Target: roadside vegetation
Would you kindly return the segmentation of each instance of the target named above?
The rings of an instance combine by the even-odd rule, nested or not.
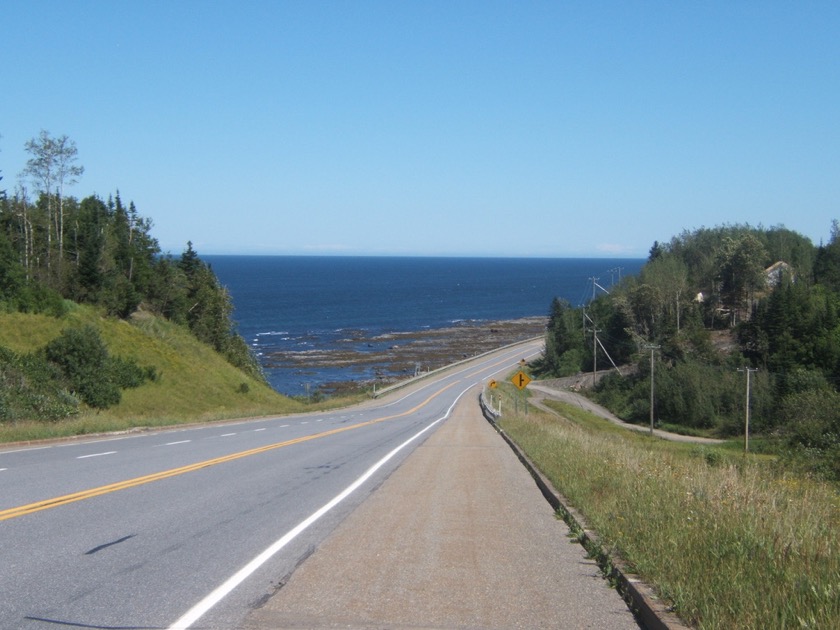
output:
[[[210,347],[198,341],[183,327],[153,316],[127,321],[104,317],[93,307],[74,306],[62,317],[14,313],[0,314],[0,344],[3,348],[0,401],[3,419],[0,423],[0,442],[40,439],[223,418],[228,416],[293,410],[293,404],[279,396],[260,380],[249,376],[229,364]],[[133,382],[117,381],[114,362],[136,377]],[[98,357],[91,361],[90,345],[98,349]],[[72,364],[70,376],[61,368],[61,363]]]
[[[740,443],[711,446],[670,442],[617,427],[578,408],[552,402],[556,415],[514,404],[509,384],[500,427],[518,444],[572,506],[584,516],[587,526],[597,532],[602,550],[650,583],[677,615],[692,626],[705,629],[840,628],[840,496],[836,485],[785,468],[775,456],[739,452]]]
[[[25,144],[30,156],[13,191],[0,188],[0,442],[35,439],[255,415],[286,413],[318,407],[278,395],[268,385],[256,358],[234,328],[232,300],[207,263],[203,262],[189,241],[179,256],[163,253],[151,232],[152,220],[141,216],[133,203],[124,204],[118,192],[104,200],[94,194],[80,200],[64,193],[84,174],[75,143],[66,136],[56,137],[44,131]],[[358,401],[359,395],[321,401],[320,407]]]
[[[0,403],[5,416],[0,423],[0,443],[221,420],[235,418],[294,413],[350,404],[362,400],[362,395],[337,396],[316,404],[280,396],[262,379],[246,373],[232,365],[209,345],[199,341],[183,326],[147,313],[139,313],[126,320],[104,317],[94,307],[73,305],[61,319],[42,314],[0,313]],[[82,392],[49,357],[46,348],[64,345],[60,340],[77,340],[81,335],[84,345],[99,338],[107,356],[107,361],[82,366],[82,379],[88,378],[98,387],[119,386],[119,402],[100,407],[84,401]],[[38,380],[38,373],[47,373],[43,380]],[[25,371],[37,365],[36,373]],[[68,348],[65,352],[71,358],[75,356]],[[122,367],[114,371],[114,363]]]
[[[840,480],[840,397],[836,391],[840,378],[840,226],[835,220],[828,243],[815,246],[807,238],[783,227],[766,228],[737,225],[687,231],[665,244],[655,243],[641,272],[599,293],[587,306],[575,307],[559,299],[551,305],[544,358],[533,366],[540,379],[611,370],[595,387],[582,391],[626,421],[647,424],[651,414],[651,377],[655,391],[653,412],[657,425],[688,434],[722,437],[745,435],[747,376],[749,380],[750,433],[758,437],[753,446],[785,456],[790,464],[820,478]]]

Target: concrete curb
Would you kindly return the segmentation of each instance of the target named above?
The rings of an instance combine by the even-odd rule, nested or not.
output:
[[[602,570],[614,584],[642,625],[649,630],[689,630],[689,626],[685,625],[678,617],[669,611],[665,605],[655,594],[652,588],[633,574],[628,572],[620,560],[610,557],[599,541],[596,533],[587,528],[585,520],[553,486],[549,480],[541,473],[520,448],[497,424],[498,417],[495,411],[487,405],[482,392],[479,396],[479,401],[484,417],[506,442],[529,472],[545,498],[552,507],[561,514],[564,520],[590,555],[595,559]]]

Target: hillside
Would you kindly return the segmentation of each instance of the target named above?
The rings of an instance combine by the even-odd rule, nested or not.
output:
[[[587,393],[623,420],[643,424],[655,422],[672,431],[743,440],[744,450],[760,448],[798,462],[811,474],[840,481],[840,224],[833,222],[830,241],[817,247],[803,236],[781,226],[769,228],[734,225],[686,231],[666,244],[654,243],[648,260],[637,276],[625,278],[622,283],[579,309],[558,299],[551,305],[544,358],[535,365],[538,377],[561,377],[616,366],[636,366],[626,377],[613,370]]]
[[[95,307],[72,305],[69,312],[61,318],[38,314],[0,313],[0,345],[19,354],[28,354],[40,349],[67,329],[92,325],[99,333],[111,355],[134,361],[143,368],[154,367],[156,378],[132,389],[124,389],[119,404],[107,409],[93,410],[82,405],[77,416],[56,422],[19,421],[0,425],[0,441],[4,442],[79,434],[236,417],[289,413],[304,410],[303,403],[279,395],[266,384],[233,366],[208,345],[199,341],[185,328],[159,317],[140,311],[127,320],[103,317]]]

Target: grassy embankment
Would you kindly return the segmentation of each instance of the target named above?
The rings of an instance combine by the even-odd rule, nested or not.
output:
[[[76,416],[56,422],[21,421],[10,423],[0,422],[0,443],[123,430],[139,427],[149,427],[257,416],[286,414],[313,410],[327,406],[338,406],[358,401],[359,397],[332,399],[320,405],[311,405],[279,395],[268,386],[249,377],[228,363],[208,346],[199,342],[183,328],[153,316],[138,317],[130,322],[101,317],[97,311],[86,307],[74,306],[69,314],[59,319],[47,316],[0,312],[0,344],[18,353],[28,353],[43,347],[66,328],[91,324],[97,328],[111,355],[134,360],[142,367],[154,366],[158,378],[135,389],[123,390],[121,403],[111,408],[100,411],[85,408]]]
[[[500,426],[517,442],[554,485],[587,520],[588,527],[597,532],[603,548],[652,585],[684,621],[698,628],[840,628],[840,495],[836,486],[809,480],[781,470],[771,457],[740,454],[730,446],[712,447],[669,442],[616,427],[577,408],[551,402],[558,415],[552,415],[530,408],[527,415],[514,413],[515,405],[508,399]]]

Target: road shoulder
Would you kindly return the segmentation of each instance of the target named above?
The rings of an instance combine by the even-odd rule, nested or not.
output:
[[[558,627],[581,628],[638,628],[636,622],[618,593],[611,589],[581,547],[570,539],[568,527],[557,518],[516,456],[482,416],[475,396],[465,396],[447,421],[408,457],[406,461],[301,565],[277,593],[249,616],[242,628],[249,630],[275,628],[510,628]]]

